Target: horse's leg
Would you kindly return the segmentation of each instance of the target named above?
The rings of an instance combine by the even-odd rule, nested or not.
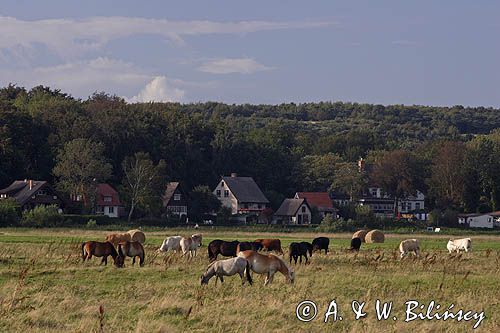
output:
[[[239,274],[242,281],[242,285],[245,285],[244,272],[240,272],[242,271],[238,272],[238,274]]]
[[[133,266],[135,265],[136,257],[137,256],[133,256],[133,262],[132,260]]]
[[[302,255],[303,254],[299,255],[299,263],[302,264]]]
[[[105,256],[103,256],[101,260],[101,263],[98,265],[102,265],[103,264],[105,260]]]
[[[225,282],[224,281],[224,280],[222,275],[219,276],[221,283]]]
[[[103,259],[105,266],[107,266],[107,260],[108,256],[104,256]]]
[[[271,280],[270,275],[270,271],[269,271],[266,276],[264,285],[267,286],[270,282],[270,278]]]
[[[142,253],[139,258],[140,259],[139,263],[140,267],[143,267],[144,265],[145,256],[144,253]]]

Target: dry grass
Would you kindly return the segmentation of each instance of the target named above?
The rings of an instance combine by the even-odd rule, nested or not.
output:
[[[239,277],[226,278],[224,284],[200,286],[199,279],[207,264],[206,245],[213,238],[249,240],[264,237],[280,237],[286,247],[290,241],[311,240],[314,234],[271,234],[204,231],[204,246],[192,261],[174,254],[155,255],[154,251],[167,233],[147,233],[145,268],[133,267],[129,258],[124,269],[99,266],[100,260],[96,259],[89,263],[81,263],[79,244],[82,239],[102,239],[106,232],[83,230],[31,230],[27,231],[3,230],[0,236],[0,332],[50,332],[55,331],[90,332],[179,332],[188,330],[196,332],[259,331],[387,331],[406,332],[410,331],[463,332],[472,330],[472,322],[440,321],[422,321],[404,322],[404,301],[414,299],[427,303],[432,299],[445,306],[455,302],[457,307],[479,311],[484,309],[486,317],[478,330],[485,332],[500,332],[499,302],[500,298],[500,236],[473,236],[474,253],[449,255],[446,251],[446,236],[387,235],[385,244],[363,244],[360,254],[347,252],[351,234],[332,235],[331,253],[326,256],[315,254],[309,266],[295,266],[297,279],[294,285],[285,284],[283,276],[277,275],[272,285],[263,287],[263,278],[254,275],[254,286],[241,287]],[[396,250],[399,240],[420,237],[423,250],[420,260],[409,257],[399,261]],[[299,322],[295,316],[296,305],[303,299],[315,300],[320,310],[318,318],[308,323]],[[377,321],[374,316],[375,300],[394,301],[393,313],[399,320]],[[337,302],[344,320],[325,324],[321,317],[332,299]],[[350,305],[352,300],[365,301],[368,318],[354,321]],[[184,234],[193,233],[185,229]]]

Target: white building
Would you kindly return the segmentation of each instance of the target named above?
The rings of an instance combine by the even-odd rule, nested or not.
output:
[[[493,213],[487,213],[481,214],[477,213],[479,214],[462,214],[458,215],[458,220],[459,224],[465,225],[471,228],[487,228],[492,229],[494,226],[494,217],[495,216],[489,215]]]
[[[275,219],[277,223],[284,224],[296,224],[300,225],[305,224],[310,224],[312,218],[311,213],[311,209],[306,199],[301,199],[295,198],[291,199],[285,199],[275,214]]]

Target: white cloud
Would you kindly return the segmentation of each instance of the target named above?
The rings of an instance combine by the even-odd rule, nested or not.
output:
[[[127,100],[132,103],[139,102],[174,102],[181,101],[185,94],[185,91],[178,88],[172,87],[165,76],[158,76],[152,80],[135,96]]]
[[[209,73],[218,74],[226,74],[235,73],[250,74],[259,71],[269,70],[273,67],[268,67],[259,63],[251,58],[220,58],[222,59],[217,59],[206,62],[198,68],[201,71]]]
[[[218,22],[210,21],[173,21],[162,19],[152,19],[133,17],[93,17],[82,19],[52,19],[29,21],[21,20],[10,17],[0,17],[0,49],[14,49],[19,46],[29,49],[38,43],[43,45],[53,52],[64,57],[78,56],[84,51],[99,49],[109,41],[115,39],[140,34],[149,34],[158,35],[174,41],[182,41],[182,36],[210,34],[241,34],[261,31],[287,29],[311,28],[328,26],[336,23],[327,21],[278,22],[260,21]]]

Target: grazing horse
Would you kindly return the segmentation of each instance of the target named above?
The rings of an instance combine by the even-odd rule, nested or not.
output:
[[[197,249],[201,246],[202,242],[202,235],[200,234],[195,234],[190,237],[186,238],[182,238],[180,242],[181,249],[183,253],[183,256],[189,253],[189,257],[191,258],[195,256],[196,256]]]
[[[118,246],[118,244],[122,242],[130,241],[132,240],[132,236],[128,233],[115,233],[111,234],[108,234],[105,239],[105,241],[107,241],[113,244],[114,247]]]
[[[351,245],[350,250],[353,251],[359,251],[362,243],[361,239],[357,237],[351,239]]]
[[[283,251],[281,247],[281,241],[278,239],[258,239],[253,242],[259,243],[262,245],[262,249],[269,251],[274,251],[280,254],[283,254]]]
[[[251,250],[258,251],[262,249],[262,244],[258,242],[240,242],[237,247],[236,252],[237,253],[242,252],[240,251]]]
[[[94,256],[98,257],[102,257],[101,264],[103,263],[107,266],[107,260],[108,256],[112,256],[112,257],[116,266],[118,254],[114,246],[109,242],[88,241],[81,244],[81,248],[83,263],[85,260],[89,260]]]
[[[318,251],[325,250],[325,254],[327,254],[330,240],[326,237],[318,237],[314,239],[312,243],[313,247],[313,251]]]
[[[244,258],[248,261],[251,270],[258,274],[267,274],[264,285],[267,285],[273,281],[274,274],[279,271],[281,273],[286,277],[287,282],[294,283],[295,278],[295,274],[293,269],[286,264],[281,258],[273,254],[269,254],[265,255],[252,250],[247,250],[238,253],[238,257]]]
[[[237,247],[239,243],[237,240],[229,242],[230,241],[225,241],[217,239],[209,243],[208,248],[208,256],[210,261],[216,260],[218,255],[220,254],[227,257],[236,257],[237,253]]]
[[[163,241],[163,242],[161,246],[157,251],[158,252],[167,252],[171,250],[175,252],[180,252],[181,250],[180,241],[181,241],[183,237],[181,236],[172,236],[167,238]]]
[[[124,267],[124,263],[125,257],[132,257],[132,264],[135,264],[136,257],[139,257],[139,264],[142,268],[143,264],[144,266],[145,254],[143,246],[140,242],[136,241],[129,241],[118,244],[118,252],[119,256],[116,261],[118,267]]]
[[[245,270],[246,272],[246,280],[252,285],[252,279],[250,275],[250,269],[248,261],[244,258],[236,257],[237,258],[232,258],[213,262],[208,266],[206,271],[201,277],[201,284],[208,284],[209,281],[215,274],[216,278],[216,284],[218,278],[223,284],[223,276],[232,276],[239,273],[243,286],[245,283]]]
[[[305,258],[305,262],[307,265],[308,259],[307,253],[308,254],[309,252],[309,256],[312,256],[312,251],[313,247],[311,243],[306,242],[296,243],[295,242],[290,244],[289,248],[290,264],[292,263],[292,259],[293,259],[295,264],[297,264],[297,259],[300,258],[299,262],[302,263],[302,256],[306,257]]]

